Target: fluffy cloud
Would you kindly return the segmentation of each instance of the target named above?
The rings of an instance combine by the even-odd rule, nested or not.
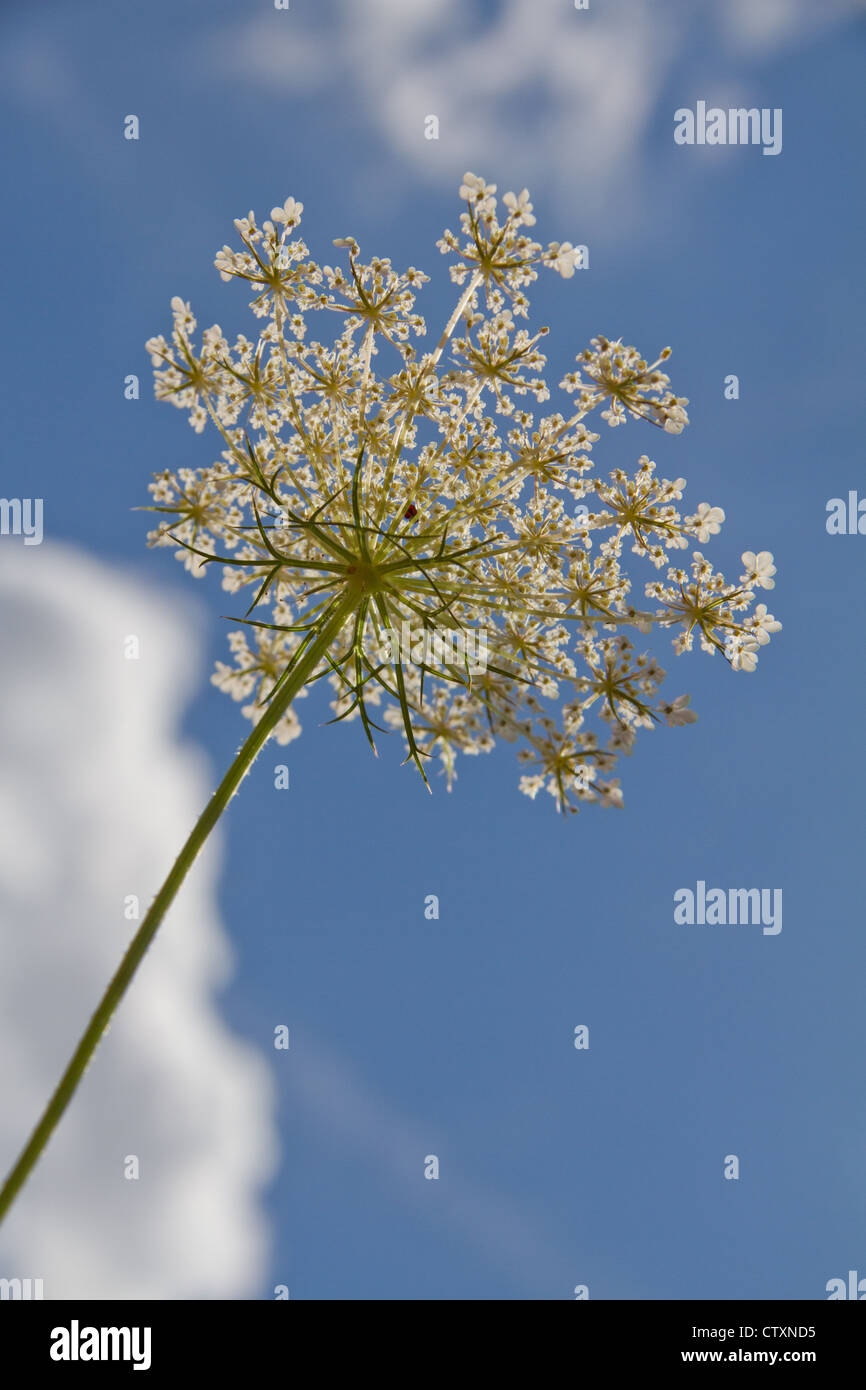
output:
[[[718,7],[718,21],[723,35],[732,48],[759,56],[805,40],[821,30],[864,9],[864,0],[824,0],[818,5],[812,0],[744,0],[726,0],[725,4]]]
[[[213,785],[202,758],[178,740],[177,728],[192,677],[201,673],[191,621],[115,571],[60,546],[25,549],[9,541],[0,555],[0,624],[3,658],[0,710],[0,1053],[3,1059],[0,1159],[4,1172],[19,1151],[135,928],[124,916],[124,899],[135,893],[145,908]],[[219,852],[213,845],[201,856],[36,1172],[0,1232],[0,1277],[43,1278],[45,1298],[136,1298],[245,1297],[258,1292],[268,1250],[259,1192],[274,1167],[273,1099],[265,1062],[227,1030],[215,1006],[215,993],[230,975],[231,957],[214,901]],[[140,659],[124,660],[123,642],[131,634],[141,641]],[[128,1154],[139,1157],[140,1179],[123,1177]]]
[[[538,186],[545,179],[565,188],[584,215],[641,201],[658,172],[646,167],[648,129],[667,101],[670,121],[677,102],[668,100],[670,80],[691,68],[701,73],[701,82],[729,85],[745,52],[762,58],[862,9],[858,0],[671,0],[654,5],[613,0],[579,11],[567,0],[501,0],[494,13],[464,0],[331,0],[315,9],[265,13],[215,32],[201,42],[197,65],[210,81],[216,72],[290,98],[319,97],[361,126],[371,125],[417,177],[453,183],[455,166]],[[439,117],[440,140],[425,140],[422,127],[427,114]]]

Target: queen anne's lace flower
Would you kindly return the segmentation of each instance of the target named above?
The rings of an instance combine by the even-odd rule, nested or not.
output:
[[[746,552],[742,554],[741,559],[746,568],[745,574],[741,576],[741,582],[769,590],[773,588],[775,583],[772,577],[776,572],[772,554],[767,551],[763,551],[756,555],[752,552]]]
[[[568,373],[560,384],[569,393],[576,392],[584,412],[608,398],[610,404],[601,414],[611,427],[624,423],[628,413],[646,419],[672,433],[680,433],[689,420],[685,408],[689,400],[674,396],[667,389],[670,383],[668,376],[656,369],[671,356],[671,349],[667,346],[650,366],[633,347],[624,347],[620,339],[614,342],[600,336],[592,340],[591,347],[578,354],[577,361],[582,364],[582,370],[588,380],[584,380],[580,370]]]
[[[711,506],[704,502],[699,504],[697,512],[694,516],[685,518],[685,523],[693,532],[696,539],[703,543],[709,540],[711,536],[718,534],[725,519],[725,512],[720,508]]]
[[[671,704],[661,703],[660,710],[669,726],[683,725],[695,722],[697,718],[696,713],[688,708],[691,696],[686,694],[676,698]]]
[[[460,189],[462,237],[447,230],[439,242],[461,294],[436,345],[426,345],[426,327],[414,301],[427,276],[377,257],[365,262],[353,237],[336,240],[344,264],[319,266],[296,235],[304,207],[290,197],[259,228],[253,213],[235,223],[241,248],[223,247],[215,259],[222,278],[246,281],[262,331],[230,344],[218,325],[204,331],[198,349],[190,304],[174,298],[172,333],[149,340],[157,396],[185,410],[197,432],[210,420],[221,439],[220,457],[209,467],[162,471],[150,487],[160,520],[150,543],[176,546],[194,575],[220,562],[227,591],[250,593],[244,629],[230,635],[231,663],[218,663],[214,679],[256,722],[294,664],[329,624],[338,624],[328,652],[310,678],[328,677],[337,719],[359,719],[372,744],[375,730],[398,731],[419,770],[436,757],[451,787],[458,755],[491,751],[498,738],[517,745],[524,793],[549,792],[562,810],[590,801],[621,807],[620,780],[610,777],[620,755],[631,755],[638,730],[694,722],[688,695],[659,699],[665,671],[628,637],[672,626],[675,650],[721,652],[734,670],[754,670],[758,651],[781,626],[761,603],[751,612],[756,589],[774,587],[772,555],[746,551],[739,583],[729,583],[696,551],[688,568],[670,568],[671,554],[719,534],[723,510],[703,501],[692,516],[680,514],[685,479],[660,479],[644,454],[633,477],[620,468],[600,478],[589,455],[599,438],[585,421],[594,408],[614,427],[632,416],[678,434],[687,422],[686,399],[673,395],[661,367],[670,348],[649,365],[635,348],[597,336],[562,383],[573,408],[538,418],[529,407],[549,400],[540,332],[517,325],[528,316],[527,290],[542,266],[570,279],[578,254],[569,242],[535,243],[525,231],[536,223],[528,192],[506,193],[499,213],[495,186],[468,172]],[[645,585],[655,609],[635,606],[624,551],[668,574]],[[407,627],[415,637],[443,631],[466,642],[437,665],[429,664],[430,643],[384,641]],[[282,743],[301,732],[291,707],[274,729]],[[477,670],[462,656],[483,633],[488,661]],[[329,318],[337,331],[322,341]]]

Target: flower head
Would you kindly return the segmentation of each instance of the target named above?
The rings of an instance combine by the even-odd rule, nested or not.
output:
[[[675,552],[718,534],[724,512],[703,502],[692,517],[678,510],[686,480],[660,478],[644,453],[633,476],[618,468],[604,478],[595,472],[589,415],[598,406],[611,426],[636,417],[678,434],[687,422],[685,398],[674,396],[660,367],[668,348],[651,365],[634,349],[598,336],[577,358],[581,368],[564,378],[565,408],[544,416],[535,412],[550,397],[541,345],[547,330],[523,327],[538,266],[571,277],[577,255],[570,243],[536,244],[525,231],[536,223],[527,189],[497,202],[495,186],[468,172],[460,189],[462,238],[447,230],[439,243],[459,291],[456,307],[432,344],[415,300],[428,277],[378,256],[365,260],[353,237],[337,239],[338,264],[317,264],[296,234],[304,207],[290,197],[259,228],[253,213],[235,223],[241,248],[223,247],[215,261],[223,279],[246,282],[261,331],[230,344],[218,325],[206,330],[197,349],[191,306],[175,298],[171,338],[150,339],[157,396],[187,411],[197,432],[212,424],[220,456],[208,465],[160,472],[150,489],[160,521],[150,543],[174,546],[196,576],[219,563],[226,591],[248,595],[246,612],[214,679],[255,721],[319,641],[326,645],[306,684],[329,682],[335,720],[359,720],[372,745],[377,732],[398,733],[421,774],[437,758],[450,787],[459,755],[489,752],[499,739],[517,745],[523,792],[546,790],[562,810],[588,802],[622,806],[620,783],[610,775],[643,729],[694,722],[688,696],[660,699],[665,671],[631,639],[675,626],[675,650],[690,650],[696,632],[705,651],[721,651],[734,669],[753,669],[756,652],[780,626],[762,604],[750,615],[756,588],[772,588],[772,556],[744,552],[745,575],[731,585],[696,551],[690,564],[646,585],[655,610],[635,606],[625,552],[662,570]],[[298,736],[297,714],[290,709],[275,730],[281,742]]]
[[[671,349],[667,346],[653,363],[648,364],[634,347],[624,347],[620,339],[611,343],[605,336],[592,339],[591,347],[578,354],[577,360],[581,365],[577,371],[568,373],[560,384],[569,393],[576,393],[583,408],[587,410],[608,399],[610,404],[601,414],[611,427],[624,423],[628,414],[645,419],[671,433],[680,433],[689,420],[684,408],[688,403],[687,398],[674,396],[668,389],[670,380],[658,367],[671,356]]]

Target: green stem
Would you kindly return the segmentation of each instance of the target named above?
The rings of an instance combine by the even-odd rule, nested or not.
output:
[[[353,595],[346,595],[332,611],[332,616],[304,652],[259,721],[244,742],[188,838],[123,957],[40,1120],[0,1191],[0,1223],[30,1174],[67,1107],[115,1011],[130,984],[158,928],[199,852],[264,744],[300,689],[313,673],[358,601]]]

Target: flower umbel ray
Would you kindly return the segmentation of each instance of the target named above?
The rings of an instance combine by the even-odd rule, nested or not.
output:
[[[621,806],[620,784],[609,775],[640,729],[693,722],[687,696],[659,698],[665,673],[650,653],[636,651],[631,637],[678,625],[676,652],[690,650],[696,632],[706,652],[721,652],[733,670],[753,670],[757,651],[781,625],[754,598],[775,573],[769,552],[744,552],[745,572],[731,585],[695,551],[689,570],[667,569],[668,583],[649,582],[644,592],[659,605],[651,612],[635,606],[623,548],[659,570],[671,552],[718,534],[725,512],[703,501],[692,516],[679,511],[686,480],[660,478],[644,453],[634,471],[596,475],[589,417],[596,408],[611,427],[633,418],[678,435],[687,423],[687,399],[671,394],[666,348],[650,363],[634,348],[599,335],[575,353],[577,367],[562,380],[564,410],[539,417],[535,409],[550,398],[541,343],[548,329],[528,329],[529,291],[541,268],[572,280],[579,255],[568,242],[536,243],[529,231],[536,221],[527,190],[497,202],[495,185],[466,173],[459,233],[445,231],[438,248],[449,257],[458,300],[431,347],[415,299],[428,277],[414,267],[397,271],[386,257],[363,258],[353,237],[336,239],[343,265],[318,264],[298,234],[304,206],[290,197],[259,226],[253,213],[235,223],[240,244],[216,255],[222,278],[247,281],[259,326],[254,341],[240,334],[231,345],[218,324],[204,331],[197,347],[191,306],[175,297],[172,333],[149,340],[157,397],[186,410],[197,433],[211,423],[219,441],[216,461],[159,473],[150,489],[160,520],[150,544],[173,546],[196,577],[218,563],[226,591],[248,595],[239,629],[230,634],[231,663],[219,662],[213,680],[257,723],[338,610],[344,619],[304,684],[331,683],[334,721],[359,719],[372,745],[377,731],[397,732],[426,782],[430,758],[438,758],[450,788],[459,755],[491,751],[498,739],[518,744],[536,770],[519,784],[533,798],[543,786],[565,812],[587,801]],[[272,730],[282,743],[301,732],[297,714],[289,704]],[[434,661],[424,638],[455,638],[444,657]],[[484,638],[484,667],[466,658]]]

